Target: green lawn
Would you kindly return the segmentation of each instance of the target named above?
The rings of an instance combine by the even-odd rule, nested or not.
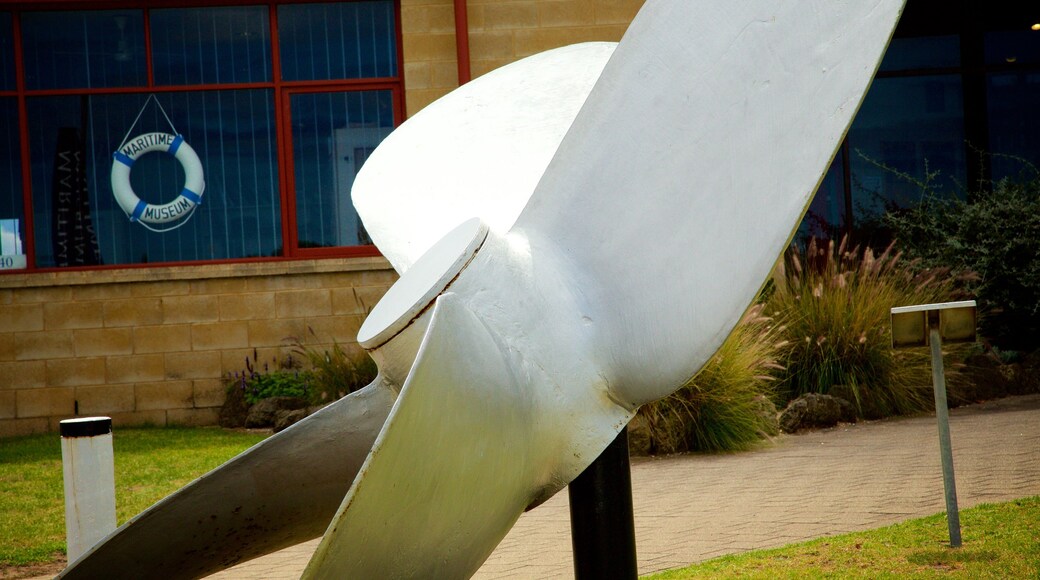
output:
[[[1040,496],[998,504],[980,506],[961,512],[964,547],[949,549],[946,523],[942,514],[871,531],[826,538],[777,549],[724,557],[687,568],[650,576],[655,579],[718,578],[928,578],[953,576],[967,578],[1040,578]],[[53,561],[64,553],[64,531],[60,442],[56,434],[0,440],[0,568]],[[228,431],[214,428],[158,428],[150,429],[117,429],[114,437],[118,519],[120,524],[156,501],[265,437],[261,434]]]
[[[825,538],[772,550],[757,551],[714,559],[697,565],[649,576],[655,580],[714,578],[899,578],[957,578],[1040,579],[1040,496],[1005,503],[981,505],[961,512],[963,546],[950,549],[946,520],[943,514],[910,521],[875,530]]]
[[[0,439],[0,567],[52,561],[65,552],[64,505],[60,437],[56,434]],[[120,524],[165,496],[264,438],[264,434],[230,431],[214,428],[117,428],[113,437],[115,464],[117,519]]]

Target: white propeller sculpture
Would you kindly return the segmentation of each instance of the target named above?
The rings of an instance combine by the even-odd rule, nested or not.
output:
[[[377,245],[402,275],[361,327],[359,338],[381,368],[376,383],[255,447],[136,517],[67,569],[65,577],[196,576],[325,533],[305,578],[467,577],[476,571],[521,514],[566,486],[615,438],[640,405],[671,393],[697,372],[735,326],[781,254],[860,104],[902,10],[903,0],[754,0],[739,2],[647,0],[621,43],[572,46],[520,61],[462,87],[403,124],[369,158],[354,188],[356,206]]]

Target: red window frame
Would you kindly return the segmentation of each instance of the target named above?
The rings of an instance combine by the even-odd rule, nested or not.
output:
[[[71,0],[35,2],[0,0],[0,11],[12,13],[16,84],[15,91],[0,91],[0,96],[17,98],[18,105],[21,158],[22,194],[25,220],[24,235],[27,267],[23,269],[0,271],[0,275],[49,272],[190,266],[195,265],[278,261],[321,258],[366,257],[382,255],[374,245],[299,249],[298,244],[291,129],[289,122],[290,95],[303,92],[339,92],[377,90],[390,90],[393,97],[394,127],[405,119],[403,40],[401,26],[401,1],[393,0],[397,59],[397,75],[393,77],[310,81],[282,81],[278,29],[278,6],[291,4],[342,3],[357,0],[271,0],[265,1],[233,0],[111,1]],[[218,90],[229,89],[267,89],[273,91],[275,113],[278,178],[281,206],[282,256],[89,266],[53,267],[38,267],[36,263],[36,245],[32,196],[27,97],[93,94],[139,94]],[[101,10],[130,9],[143,10],[147,79],[146,86],[112,88],[27,90],[25,86],[21,28],[21,12]],[[271,38],[272,78],[271,82],[186,85],[155,85],[153,71],[150,17],[151,9],[230,7],[235,6],[267,6]]]

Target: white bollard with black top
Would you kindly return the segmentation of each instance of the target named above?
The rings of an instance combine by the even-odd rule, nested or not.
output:
[[[110,417],[92,417],[66,420],[60,422],[65,502],[65,514],[68,562],[72,563],[110,533],[116,529],[114,474],[114,460],[112,440],[112,422]]]

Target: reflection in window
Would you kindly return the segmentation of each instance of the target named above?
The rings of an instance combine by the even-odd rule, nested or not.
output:
[[[985,52],[986,64],[990,65],[1040,63],[1040,32],[1025,29],[1018,31],[1007,31],[987,33],[985,37]]]
[[[284,80],[319,80],[391,77],[397,75],[396,35],[394,3],[388,0],[316,4],[287,5],[278,7],[278,25],[282,75]]]
[[[211,84],[266,82],[271,81],[270,31],[267,6],[152,10],[150,16],[155,82],[160,85]]]
[[[266,90],[161,93],[157,98],[172,122],[199,155],[205,175],[206,187],[202,203],[184,226],[166,233],[155,233],[129,220],[113,198],[110,176],[113,153],[133,126],[130,138],[149,132],[173,132],[156,104],[149,102],[136,126],[133,119],[146,103],[146,95],[108,95],[39,97],[28,99],[35,235],[38,266],[44,267],[63,266],[63,247],[54,241],[70,238],[60,230],[63,199],[59,186],[61,150],[69,148],[70,135],[78,135],[85,168],[85,194],[102,264],[120,264],[240,258],[275,255],[281,247],[280,211],[272,91]],[[176,199],[184,183],[184,171],[174,157],[159,152],[141,156],[134,164],[130,182],[136,195],[147,203],[160,204]],[[80,126],[84,117],[88,119],[87,127]]]
[[[1040,101],[1040,72],[1025,73],[992,74],[987,77],[987,92],[990,150],[994,155],[992,159],[992,179],[997,180],[1006,177],[1018,177],[1025,172],[1035,171],[1029,164],[1040,168],[1040,112],[1036,106]]]
[[[12,17],[10,13],[0,12],[0,90],[14,90],[16,86],[14,60],[13,33],[13,28]]]
[[[142,12],[138,10],[115,10],[90,12],[29,12],[22,15],[22,35],[25,58],[25,80],[27,89],[91,88],[141,86],[147,85],[147,76]]]
[[[17,100],[12,97],[0,97],[0,256],[24,256],[24,210],[21,173],[21,162],[18,132]],[[24,259],[19,259],[17,264],[14,258],[4,259],[0,258],[0,269],[25,268]]]
[[[900,173],[917,180],[925,180],[926,172],[939,172],[932,185],[948,195],[960,193],[966,178],[962,93],[960,77],[955,75],[899,78],[882,78],[874,82],[849,133],[849,139],[852,150],[850,157],[854,207],[857,221],[874,217],[891,207],[903,207],[920,199],[921,189],[903,177]]]
[[[350,194],[355,176],[370,153],[393,128],[392,96],[389,90],[344,93],[314,93],[293,95],[291,102],[293,153],[299,247],[348,246],[371,243],[354,209]]]
[[[797,236],[801,241],[812,237],[831,239],[840,239],[846,227],[846,204],[844,190],[843,150],[839,150],[823,179],[815,195],[799,228]]]
[[[936,36],[932,37],[916,37],[894,38],[890,44],[880,66],[881,72],[957,67],[960,63],[960,40],[958,36]]]

